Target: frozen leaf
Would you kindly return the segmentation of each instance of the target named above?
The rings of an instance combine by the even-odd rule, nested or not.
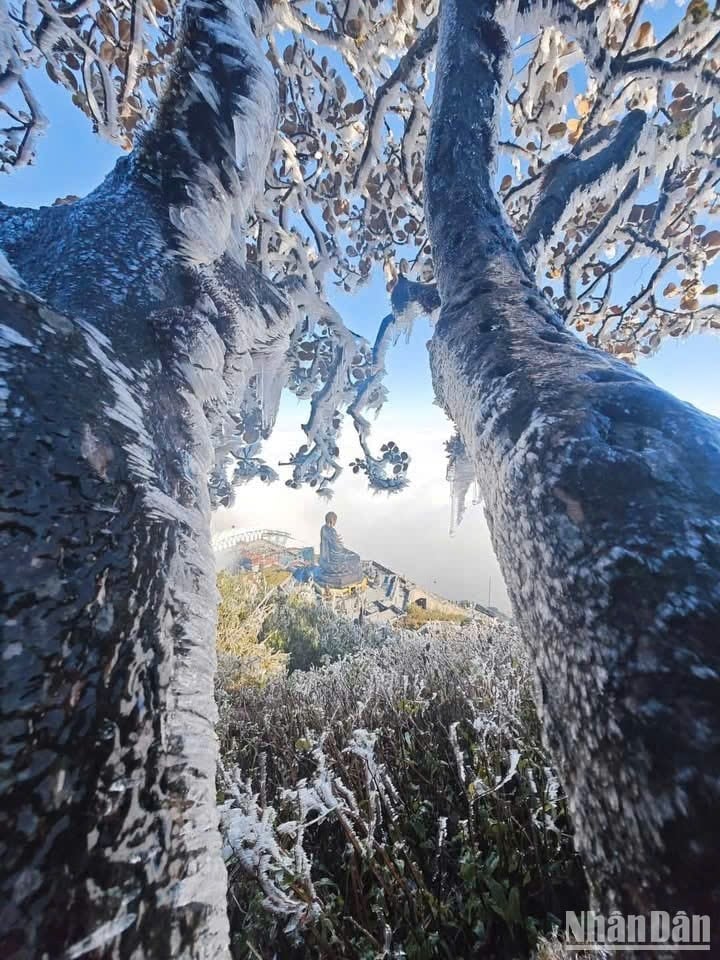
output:
[[[575,98],[575,106],[578,113],[581,118],[586,116],[589,113],[591,105],[590,101],[582,95]]]
[[[703,235],[700,241],[707,253],[709,259],[714,258],[720,248],[720,231],[716,230],[712,230]]]
[[[98,13],[96,19],[98,27],[102,33],[106,36],[113,38],[116,36],[115,23],[115,19],[111,13],[106,8],[102,8]]]
[[[636,49],[653,45],[655,42],[653,27],[651,22],[645,21],[639,27],[635,40],[634,46]]]

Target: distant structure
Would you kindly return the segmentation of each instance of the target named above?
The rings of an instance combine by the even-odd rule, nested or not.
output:
[[[326,521],[321,538],[320,560],[312,546],[289,546],[294,538],[285,531],[266,529],[240,530],[232,528],[216,535],[212,542],[218,569],[233,573],[262,570],[271,567],[281,568],[293,574],[283,586],[283,591],[311,590],[319,601],[329,605],[342,615],[380,624],[391,624],[405,615],[412,604],[437,613],[460,614],[471,617],[479,615],[504,618],[500,611],[470,602],[455,603],[427,590],[405,577],[375,561],[362,561],[358,555],[344,547],[333,525]]]
[[[285,531],[267,529],[241,530],[231,528],[220,533],[213,538],[212,545],[215,554],[217,569],[235,573],[245,570],[259,570],[270,567],[278,567],[289,569],[299,564],[314,563],[314,549],[306,547],[296,548],[288,546],[289,541],[295,539]]]

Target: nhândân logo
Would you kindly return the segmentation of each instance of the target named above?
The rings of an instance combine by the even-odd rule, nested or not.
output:
[[[683,910],[671,915],[668,911],[652,911],[646,915],[624,915],[614,910],[607,916],[590,911],[584,911],[578,914],[568,911],[565,915],[565,944],[567,949],[573,951],[642,951],[653,950],[665,952],[694,951],[710,951],[710,918],[706,915],[689,915]]]

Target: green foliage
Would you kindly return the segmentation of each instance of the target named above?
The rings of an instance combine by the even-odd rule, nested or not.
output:
[[[237,768],[233,799],[222,812],[229,846],[243,855],[230,856],[230,907],[234,958],[368,960],[381,956],[414,959],[526,956],[566,910],[587,908],[587,890],[573,849],[565,800],[542,744],[527,666],[511,626],[472,624],[462,630],[438,626],[436,635],[405,633],[380,649],[368,649],[310,673],[297,672],[258,690],[240,689],[224,719],[221,747],[226,768]]]
[[[417,603],[413,603],[408,606],[404,617],[397,621],[397,627],[414,630],[419,629],[427,623],[438,622],[448,622],[458,624],[464,624],[468,622],[468,618],[462,614],[454,613],[440,609],[428,609],[417,604]]]
[[[285,669],[286,657],[262,641],[258,635],[276,587],[288,577],[287,572],[270,570],[263,573],[245,573],[234,575],[223,572],[219,573],[217,583],[220,596],[216,641],[224,687],[245,684],[261,684]]]
[[[261,575],[268,588],[278,587],[287,581],[291,575],[289,571],[279,567],[269,567],[262,571]]]

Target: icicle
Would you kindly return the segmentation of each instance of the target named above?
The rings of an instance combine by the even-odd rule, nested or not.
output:
[[[465,512],[467,495],[472,486],[477,484],[474,466],[467,456],[464,445],[459,435],[455,434],[445,445],[448,456],[448,463],[446,478],[450,485],[450,526],[449,530],[451,537],[455,534],[463,518]]]

